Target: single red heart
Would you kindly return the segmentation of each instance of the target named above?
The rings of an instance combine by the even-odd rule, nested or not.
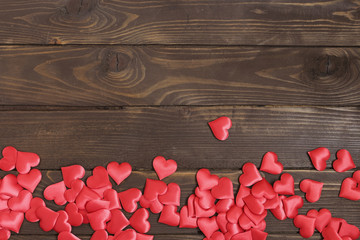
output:
[[[225,116],[222,116],[212,121],[208,122],[208,124],[214,136],[219,140],[223,141],[227,139],[229,135],[229,134],[228,130],[232,127],[232,123],[231,119]]]
[[[171,159],[167,160],[164,157],[160,156],[156,156],[153,161],[153,165],[154,169],[160,180],[161,180],[169,176],[174,173],[177,169],[177,162]]]
[[[216,204],[216,212],[219,213],[226,213],[231,207],[235,205],[235,203],[234,199],[223,199],[219,200]]]
[[[90,240],[108,240],[108,234],[106,230],[97,230],[99,231],[95,231],[92,236]]]
[[[277,193],[276,196],[272,199],[267,199],[265,203],[264,204],[264,208],[267,209],[274,209],[278,207],[280,203],[281,200],[280,199]]]
[[[319,232],[322,232],[325,227],[327,226],[331,219],[331,212],[327,209],[322,209],[318,212],[317,210],[313,209],[312,209],[307,212],[307,216],[316,218],[315,227]]]
[[[219,228],[221,232],[226,233],[228,231],[227,228],[228,221],[226,215],[226,213],[220,213],[216,216],[216,220]]]
[[[360,189],[356,186],[358,186],[358,184],[355,179],[351,178],[345,178],[342,183],[339,195],[339,197],[345,198],[351,200],[356,201],[360,200]]]
[[[219,177],[216,175],[211,175],[209,170],[207,169],[201,169],[197,171],[196,177],[200,190],[204,191],[205,190],[210,190],[217,185],[218,185]]]
[[[212,240],[225,240],[224,234],[218,231],[216,231],[216,233],[215,231],[211,237]]]
[[[233,224],[237,223],[239,218],[243,213],[243,209],[239,207],[236,205],[235,205],[230,208],[230,209],[226,214],[226,215],[228,222],[233,223]]]
[[[39,221],[39,219],[36,215],[36,212],[37,208],[41,207],[45,207],[45,203],[41,198],[37,197],[36,197],[32,199],[31,200],[30,204],[30,208],[27,212],[26,210],[25,216],[27,220],[27,221],[31,222],[35,222]]]
[[[261,231],[257,229],[251,229],[251,233],[252,237],[253,240],[266,240],[268,233]]]
[[[303,205],[303,199],[299,196],[295,195],[284,199],[282,200],[284,207],[285,212],[287,217],[291,219],[293,219],[297,214],[298,216],[298,209],[300,209]]]
[[[169,183],[167,187],[167,189],[166,193],[160,196],[158,196],[159,201],[163,204],[165,205],[169,205],[180,206],[180,200],[181,190],[178,184],[174,183]]]
[[[68,223],[72,226],[78,226],[82,225],[83,221],[83,217],[82,214],[79,213],[79,210],[75,203],[70,203],[66,205],[65,210],[68,216]]]
[[[306,197],[307,201],[312,202],[312,203],[317,201],[320,199],[323,185],[323,184],[324,183],[309,179],[305,179],[300,182],[300,190],[306,193]]]
[[[117,209],[121,209],[121,207],[120,202],[117,191],[113,189],[109,189],[105,191],[103,195],[104,200],[109,201],[110,203],[109,210]]]
[[[136,232],[132,229],[128,229],[124,231],[120,231],[114,236],[115,238],[115,240],[136,240]]]
[[[339,230],[339,234],[341,237],[350,236],[352,240],[353,239],[358,239],[360,236],[360,232],[358,228],[354,225],[350,224],[345,221],[345,222],[342,223]]]
[[[257,198],[259,199],[260,198],[273,199],[276,195],[276,194],[271,184],[264,178],[262,180],[254,184],[251,190],[252,195]]]
[[[66,187],[64,181],[62,181],[57,183],[47,186],[49,187],[46,187],[43,194],[46,200],[54,200],[54,202],[58,205],[63,205],[67,203],[67,202],[64,196],[66,189]]]
[[[211,191],[212,196],[217,199],[233,199],[234,197],[233,189],[233,185],[232,181],[228,178],[227,177],[223,177],[219,179],[218,185],[212,188]]]
[[[201,191],[198,187],[195,190],[195,194],[199,199],[199,205],[204,209],[208,209],[214,206],[215,204],[215,200],[216,200],[211,193],[211,191],[209,190],[205,190]]]
[[[142,195],[141,191],[139,189],[135,188],[132,188],[125,191],[118,193],[119,198],[122,206],[124,210],[131,213],[135,211],[137,209],[138,205],[137,203],[139,202]]]
[[[34,167],[40,164],[40,159],[38,155],[34,153],[28,152],[24,152],[18,151],[17,154],[16,163],[16,167],[17,171],[21,174],[26,174],[30,171],[31,167]]]
[[[62,174],[66,187],[71,188],[73,187],[71,185],[74,180],[75,180],[83,178],[85,175],[85,169],[80,165],[70,165],[72,166],[61,167]]]
[[[263,213],[265,209],[264,208],[263,204],[257,199],[252,195],[251,194],[243,198],[243,200],[248,208],[254,213],[259,215]]]
[[[196,197],[194,200],[194,206],[196,217],[209,217],[213,216],[216,212],[216,208],[215,205],[212,207],[208,209],[204,209],[200,206],[199,202],[199,198]]]
[[[298,215],[294,218],[293,222],[295,226],[296,227],[300,229],[299,232],[301,236],[305,238],[309,238],[314,234],[315,228],[315,224],[316,218],[311,217],[303,215]]]
[[[131,174],[132,170],[132,168],[130,164],[126,162],[120,164],[116,162],[111,162],[107,165],[107,169],[108,173],[110,176],[117,184],[118,185],[122,182]]]
[[[270,209],[270,210],[274,217],[278,219],[279,220],[285,220],[287,218],[286,215],[283,204],[282,200],[286,198],[286,197],[282,195],[278,197],[280,198],[278,199],[280,199],[278,207],[274,208],[275,209]]]
[[[261,214],[260,215],[256,214],[255,214],[252,212],[250,210],[247,206],[244,206],[243,211],[244,211],[244,215],[245,213],[249,219],[256,225],[260,224],[260,222],[264,220],[267,215],[267,211],[265,211]]]
[[[18,184],[28,190],[29,190],[32,194],[40,182],[42,178],[42,176],[41,172],[37,169],[32,169],[29,173],[25,174],[18,174],[17,179]]]
[[[348,170],[352,169],[356,167],[353,161],[351,154],[345,149],[342,149],[337,152],[337,161],[336,159],[333,163],[333,167],[335,171],[340,172],[344,172]]]
[[[40,227],[42,230],[47,232],[52,230],[54,227],[59,216],[59,213],[52,210],[44,206],[45,207],[38,207],[35,212],[40,221],[39,223]]]
[[[216,218],[215,216],[210,218],[204,217],[198,218],[197,223],[198,226],[201,231],[206,237],[210,239],[213,233],[219,229],[218,225],[217,224]]]
[[[111,218],[111,212],[107,209],[100,209],[100,210],[90,213],[87,214],[91,228],[95,231],[104,229],[106,228],[106,224]]]
[[[261,165],[260,170],[271,174],[279,174],[283,171],[283,167],[282,163],[278,161],[278,157],[276,153],[272,152],[267,152],[263,157]]]
[[[73,233],[67,232],[61,232],[58,236],[58,240],[81,240],[81,239],[72,234]]]
[[[158,222],[171,226],[178,226],[180,221],[180,215],[177,211],[177,206],[169,205],[165,205],[162,212],[161,213]]]
[[[246,214],[242,214],[239,219],[239,224],[242,229],[247,231],[248,230],[256,226],[255,225],[251,220],[250,220]]]
[[[66,190],[64,194],[64,196],[65,200],[71,203],[71,202],[75,202],[76,199],[79,194],[85,185],[83,181],[79,179],[72,181],[71,186],[71,188]]]
[[[150,179],[146,179],[146,182],[144,190],[144,196],[147,200],[152,201],[158,198],[159,195],[162,195],[166,193],[167,189],[167,185],[163,181]]]
[[[65,211],[61,210],[57,212],[59,213],[59,215],[53,228],[56,232],[60,233],[61,232],[71,232],[72,227],[71,226],[68,222],[68,215]]]
[[[98,199],[93,199],[95,200],[91,200],[86,203],[85,208],[88,213],[94,212],[101,209],[109,209],[110,203],[109,201]]]
[[[6,240],[10,239],[11,235],[11,234],[10,230],[6,229],[0,229],[0,239]]]
[[[30,192],[26,190],[22,190],[17,197],[13,197],[8,200],[8,206],[10,210],[24,213],[30,209],[30,207],[31,201],[33,196],[32,196],[31,192]]]
[[[243,207],[245,203],[244,204],[243,198],[251,194],[251,192],[250,188],[248,188],[241,184],[236,197],[236,205],[239,207]]]
[[[77,196],[75,202],[77,206],[80,210],[85,209],[85,206],[88,201],[96,199],[100,199],[100,197],[97,193],[93,191],[89,188],[85,186],[84,186],[80,192]]]
[[[12,174],[7,174],[2,180],[0,184],[0,194],[7,196],[9,197],[7,198],[13,197],[17,197],[19,194],[23,189],[20,185],[18,185],[16,176]]]
[[[243,173],[239,178],[239,180],[240,184],[244,185],[247,187],[252,185],[256,183],[257,182],[262,180],[262,177],[259,172],[255,165],[253,163],[247,162],[249,163],[245,163],[242,168]]]
[[[273,186],[274,191],[279,194],[288,195],[293,195],[295,194],[294,189],[294,178],[288,173],[284,173],[283,175],[282,173],[280,180],[276,181]]]
[[[138,233],[136,233],[136,240],[153,240],[154,236],[153,235],[149,235]]]
[[[137,232],[141,233],[145,233],[149,231],[151,226],[150,227],[150,223],[148,221],[149,216],[149,212],[144,208],[139,208],[141,209],[136,210],[129,220],[131,227],[133,227]]]
[[[117,209],[113,209],[115,210],[111,210],[111,219],[107,224],[106,230],[111,234],[116,234],[119,230],[123,230],[124,228],[130,224],[130,222],[129,221],[121,211]]]
[[[111,182],[110,182],[107,170],[103,167],[102,166],[98,166],[93,169],[93,172],[92,176],[88,177],[87,182],[86,182],[88,187],[93,189],[100,188],[110,185],[111,185]]]
[[[240,227],[238,223],[227,223],[226,229],[227,227],[227,232],[231,233],[231,235],[234,235],[238,233],[243,232],[243,229]]]
[[[1,212],[0,215],[0,225],[2,228],[10,230],[14,232],[19,233],[20,229],[24,219],[24,213],[15,211],[12,211],[8,212]]]
[[[326,166],[326,161],[329,160],[330,156],[330,152],[327,148],[323,147],[320,147],[318,148],[308,152],[308,154],[313,165],[318,171],[322,171],[325,170]]]
[[[191,217],[189,216],[188,207],[184,205],[180,211],[180,216],[179,227],[182,228],[197,228],[197,218],[195,217]]]
[[[11,146],[6,146],[2,151],[3,158],[0,161],[0,169],[4,171],[10,171],[14,169],[16,164],[17,154],[18,151],[13,147]]]
[[[254,239],[252,237],[251,231],[247,231],[245,232],[239,233],[235,235],[230,239],[232,240],[250,240]]]

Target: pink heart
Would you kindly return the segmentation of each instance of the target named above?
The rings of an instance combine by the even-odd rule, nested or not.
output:
[[[339,195],[339,197],[345,198],[351,200],[356,201],[360,200],[360,189],[356,186],[358,186],[358,184],[355,179],[351,178],[345,178],[342,183]]]
[[[71,226],[68,222],[68,215],[65,211],[61,210],[57,212],[59,215],[53,228],[56,232],[60,233],[61,232],[71,232],[72,227]]]
[[[219,179],[218,185],[212,188],[211,191],[212,196],[217,199],[233,199],[234,197],[233,189],[233,185],[232,181],[228,178],[227,177],[223,177]]]
[[[19,174],[17,177],[17,181],[19,185],[25,188],[31,192],[32,194],[40,182],[42,178],[42,176],[41,172],[37,169],[32,169],[29,173],[25,174]]]
[[[243,198],[251,194],[251,190],[243,185],[241,184],[236,197],[236,205],[239,207],[243,207],[244,205],[244,203]]]
[[[111,218],[111,212],[107,209],[100,209],[100,210],[90,213],[87,214],[91,228],[95,231],[104,229],[106,228],[106,224]]]
[[[330,152],[327,148],[321,147],[318,148],[308,152],[308,154],[314,166],[318,171],[322,171],[325,170],[326,166],[326,161],[329,160],[330,156]]]
[[[247,162],[249,163],[245,163],[242,168],[243,172],[243,174],[239,177],[239,181],[241,185],[242,184],[248,187],[256,183],[257,182],[262,180],[262,176],[260,174],[258,170],[254,164]]]
[[[324,183],[316,181],[309,179],[305,179],[300,182],[300,190],[306,193],[306,197],[307,201],[312,202],[312,203],[317,201],[320,199],[322,190],[323,184]]]
[[[295,227],[296,227],[300,229],[299,232],[301,236],[305,238],[309,238],[314,234],[315,228],[315,224],[316,218],[311,217],[302,215],[297,215],[296,217],[295,215],[294,222],[293,220]]]
[[[180,216],[179,227],[182,228],[197,228],[197,219],[198,218],[189,216],[188,208],[187,206],[183,206],[180,212]]]
[[[82,214],[79,213],[79,210],[75,203],[70,203],[66,205],[65,210],[68,215],[68,223],[72,226],[78,226],[82,225],[83,221],[83,217]]]
[[[200,206],[199,202],[199,198],[196,197],[194,201],[194,205],[195,213],[196,217],[209,217],[213,216],[216,212],[216,208],[215,205],[212,207],[208,209],[204,209]]]
[[[265,209],[264,208],[263,204],[257,199],[252,195],[251,194],[243,198],[243,200],[247,207],[254,213],[259,215],[263,213]]]
[[[112,184],[110,182],[107,170],[103,167],[102,166],[98,166],[93,169],[93,175],[87,178],[87,186],[90,188],[94,189],[104,187]]]
[[[211,191],[210,190],[206,190],[202,191],[197,187],[195,190],[195,195],[199,198],[199,202],[198,200],[200,207],[201,207],[205,209],[208,209],[214,206],[215,204],[215,200],[216,200],[211,193]]]
[[[273,199],[276,195],[276,194],[271,184],[264,178],[262,180],[254,184],[251,190],[252,195],[257,198],[259,199],[260,198]]]
[[[9,197],[7,198],[13,197],[17,197],[18,195],[23,189],[20,185],[18,185],[16,176],[12,174],[7,174],[2,180],[0,184],[0,194],[7,196]]]
[[[319,232],[322,232],[324,228],[328,225],[331,219],[331,212],[327,209],[322,209],[318,212],[317,210],[313,209],[308,211],[307,216],[314,217],[316,218],[315,227]]]
[[[212,121],[208,122],[208,124],[211,129],[214,136],[219,140],[223,141],[227,139],[229,135],[229,134],[228,130],[232,127],[232,123],[231,119],[225,116],[221,117],[220,117]]]
[[[131,174],[132,170],[132,168],[130,164],[126,162],[119,164],[116,162],[112,162],[107,165],[107,169],[108,173],[111,177],[118,185],[122,182]]]
[[[79,194],[83,188],[85,184],[84,183],[82,180],[77,179],[77,180],[72,181],[71,186],[71,188],[66,190],[64,194],[64,198],[69,202],[75,202],[76,199]]]
[[[32,200],[32,193],[26,190],[22,190],[17,197],[13,197],[8,200],[8,204],[9,208],[13,211],[22,212],[24,213],[30,209],[31,200]]]
[[[213,233],[219,229],[217,223],[215,215],[214,217],[208,218],[206,217],[198,218],[197,223],[199,228],[205,236],[209,239],[210,239]]]
[[[17,171],[21,174],[26,174],[30,171],[31,167],[34,167],[40,164],[40,159],[38,155],[34,153],[18,151],[17,156],[16,163],[16,167]]]
[[[113,189],[109,189],[105,191],[103,195],[104,200],[109,201],[110,203],[109,210],[117,209],[121,209],[121,207],[120,202],[117,191]]]
[[[228,232],[227,226],[228,222],[226,215],[226,213],[220,213],[216,216],[216,220],[219,228],[221,232],[226,233]]]
[[[80,165],[70,165],[72,166],[61,167],[62,174],[66,187],[70,188],[72,187],[71,185],[73,181],[83,178],[85,174],[85,169]]]
[[[262,160],[262,163],[260,169],[262,171],[267,172],[271,174],[279,174],[283,171],[283,167],[282,163],[278,162],[278,157],[276,153],[272,152],[267,152],[264,156]]]
[[[153,162],[153,166],[157,175],[158,175],[159,179],[161,180],[169,176],[174,173],[177,169],[177,163],[173,160],[171,159],[167,160],[163,157],[162,156],[158,156],[154,158]]]
[[[144,190],[144,196],[147,200],[152,201],[158,198],[159,195],[162,195],[166,193],[167,189],[167,184],[162,181],[150,179],[146,179],[146,182]]]
[[[295,195],[284,199],[282,200],[284,207],[285,212],[287,217],[291,219],[298,215],[298,209],[300,209],[303,205],[303,199],[299,196]]]
[[[351,169],[356,167],[354,163],[350,153],[346,150],[344,149],[342,149],[337,152],[337,161],[336,159],[333,163],[333,167],[335,171],[340,172],[344,172]]]
[[[6,147],[2,150],[3,159],[0,159],[0,169],[4,171],[10,171],[14,169],[16,164],[17,156],[17,151],[14,147],[10,146]]]
[[[44,206],[45,207],[38,207],[35,212],[37,217],[39,218],[40,222],[39,224],[41,229],[46,232],[51,231],[54,227],[59,216],[59,213],[52,210]]]
[[[107,228],[106,226],[107,231],[111,234],[116,234],[119,230],[123,230],[124,228],[130,224],[130,222],[129,221],[121,211],[117,209],[113,209],[115,210],[111,210],[111,219],[107,224]]]
[[[118,193],[119,198],[122,206],[125,211],[130,212],[134,212],[137,208],[138,206],[137,202],[139,202],[142,195],[141,191],[139,189],[135,188],[132,188],[125,191]]]
[[[145,233],[149,231],[150,229],[150,224],[148,221],[149,216],[149,212],[144,208],[140,208],[133,214],[129,220],[130,224],[137,232],[141,233]]]
[[[1,212],[0,215],[0,226],[1,226],[6,229],[10,230],[14,232],[19,233],[20,229],[24,219],[24,213],[15,211],[11,211],[9,212]]]
[[[44,191],[44,195],[45,199],[50,200],[54,200],[54,202],[58,205],[63,205],[67,202],[64,196],[66,189],[66,187],[64,181],[63,181],[47,186]]]
[[[280,180],[276,181],[273,186],[274,191],[279,194],[290,195],[294,195],[294,179],[291,174],[285,173],[283,175],[282,173]]]
[[[243,209],[239,207],[236,205],[235,205],[230,208],[230,209],[226,214],[226,215],[228,222],[233,223],[233,224],[237,223],[239,218],[243,213]]]
[[[207,169],[201,169],[199,170],[198,171],[196,177],[200,190],[209,190],[218,185],[219,177],[216,175],[211,175],[209,170]]]
[[[165,205],[169,205],[180,206],[180,199],[181,191],[179,185],[175,183],[169,183],[167,187],[167,190],[165,194],[159,196],[158,198],[161,203]]]
[[[180,221],[180,215],[177,211],[177,206],[169,205],[165,205],[162,212],[161,213],[158,222],[171,226],[178,226]]]

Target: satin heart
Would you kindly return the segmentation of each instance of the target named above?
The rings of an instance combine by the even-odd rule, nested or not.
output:
[[[234,224],[237,223],[239,218],[243,212],[242,208],[239,208],[239,207],[235,205],[231,207],[230,210],[226,213],[226,217],[228,221],[229,222]]]
[[[228,178],[227,177],[223,177],[219,179],[218,185],[212,188],[211,191],[212,196],[217,199],[233,199],[234,197],[233,189],[233,185],[232,181]]]
[[[294,195],[294,179],[291,174],[285,173],[283,175],[282,173],[280,180],[276,181],[273,186],[274,191],[279,194],[288,195]]]
[[[67,202],[64,196],[66,189],[66,187],[64,181],[62,181],[57,183],[47,186],[49,187],[46,187],[43,194],[44,194],[45,199],[50,200],[54,200],[54,202],[58,205],[63,205]]]
[[[327,209],[321,209],[318,213],[318,211],[314,209],[307,211],[307,216],[316,218],[315,224],[315,228],[320,232],[322,232],[325,227],[327,226],[331,219],[331,212]]]
[[[281,162],[278,162],[278,157],[276,153],[272,152],[267,152],[263,157],[261,165],[260,170],[271,174],[280,174],[283,170],[283,166]]]
[[[71,186],[71,188],[66,190],[64,194],[64,196],[65,200],[71,203],[71,202],[75,202],[76,199],[79,194],[83,188],[85,184],[84,183],[82,180],[77,179],[77,180],[72,181]]]
[[[230,239],[232,240],[251,240],[252,238],[252,236],[251,231],[247,231],[245,232],[239,233],[235,235]]]
[[[360,236],[360,232],[358,228],[354,225],[350,224],[349,225],[346,221],[342,223],[340,227],[339,232],[338,232],[341,237],[350,236],[352,240],[353,239],[358,239]]]
[[[17,154],[18,151],[13,147],[11,146],[7,146],[9,147],[5,147],[2,151],[3,158],[0,161],[0,169],[4,171],[10,171],[14,169],[16,164]]]
[[[141,191],[139,189],[135,188],[132,188],[125,191],[118,193],[119,198],[122,206],[125,211],[130,212],[134,212],[137,208],[138,206],[137,202],[139,202],[142,195]]]
[[[40,159],[38,155],[34,153],[28,152],[24,152],[18,151],[17,154],[16,163],[16,167],[17,171],[21,174],[26,174],[30,171],[31,167],[34,167],[40,164]]]
[[[84,186],[80,192],[77,196],[75,202],[78,208],[81,209],[85,209],[85,206],[87,202],[91,200],[100,199],[100,196],[95,192],[88,188],[89,187]]]
[[[72,226],[78,226],[82,225],[83,221],[83,217],[82,214],[79,213],[79,210],[75,203],[70,203],[66,205],[65,210],[68,216],[68,223]]]
[[[256,225],[257,225],[262,221],[264,220],[267,215],[267,211],[265,211],[261,214],[260,215],[252,213],[248,207],[246,206],[244,206],[243,210],[245,215],[246,214],[249,219]]]
[[[136,240],[153,240],[154,238],[154,236],[152,235],[140,234],[142,233],[136,233]]]
[[[270,210],[274,217],[278,219],[279,220],[285,220],[287,218],[286,215],[283,204],[282,200],[286,198],[286,197],[282,195],[280,196],[279,197],[280,201],[279,202],[279,206],[273,209],[270,209]]]
[[[160,180],[161,180],[169,176],[174,173],[177,169],[177,163],[173,160],[172,159],[166,160],[165,158],[161,156],[156,156],[153,161],[153,165],[154,169]]]
[[[130,164],[126,162],[120,164],[116,162],[110,162],[107,166],[107,171],[110,176],[117,184],[118,185],[122,182],[131,174],[132,170],[132,168]]]
[[[251,192],[250,188],[245,187],[244,185],[240,185],[240,187],[237,194],[236,199],[236,205],[239,207],[243,207],[244,205],[244,203],[243,198],[251,194]]]
[[[240,226],[243,230],[248,230],[256,226],[255,225],[249,218],[248,218],[246,214],[242,214],[239,219],[239,222],[238,222]]]
[[[124,231],[119,231],[115,236],[115,240],[136,240],[136,232],[132,229],[128,229]]]
[[[45,207],[45,202],[40,198],[36,197],[32,199],[31,200],[30,205],[30,209],[26,211],[25,216],[27,220],[27,221],[31,222],[35,222],[39,221],[39,219],[36,215],[36,210],[40,207]]]
[[[96,200],[91,200],[86,203],[85,208],[88,213],[94,212],[98,210],[105,209],[109,209],[110,203],[110,202],[105,200],[95,199]]]
[[[256,183],[257,182],[262,180],[262,176],[260,174],[258,170],[254,164],[247,162],[249,163],[245,163],[242,168],[243,173],[239,178],[239,180],[240,184],[244,185],[247,187],[252,185]]]
[[[103,195],[104,200],[108,201],[110,202],[109,209],[110,210],[117,209],[121,209],[121,207],[120,202],[117,191],[113,189],[109,189],[105,191]]]
[[[195,190],[195,194],[199,199],[199,205],[204,209],[208,209],[214,206],[215,204],[215,200],[216,200],[211,193],[211,191],[210,190],[206,190],[202,191],[197,187]]]
[[[231,235],[234,235],[238,233],[243,232],[243,229],[238,225],[240,224],[227,223],[226,228],[227,228],[227,232],[231,233]]]
[[[18,185],[16,176],[12,174],[7,174],[2,180],[0,184],[0,194],[10,197],[17,197],[18,195],[23,189],[20,185]]]
[[[261,231],[257,229],[251,229],[251,233],[252,237],[253,240],[266,240],[268,233]]]
[[[243,200],[246,205],[254,214],[258,214],[259,215],[263,213],[265,209],[264,208],[263,204],[257,199],[252,195],[251,194],[244,198],[243,199]]]
[[[144,190],[144,196],[147,200],[152,201],[158,198],[159,195],[162,195],[166,193],[167,189],[167,185],[163,181],[150,179],[146,179],[146,182]]]
[[[262,180],[254,184],[251,190],[252,195],[257,198],[263,198],[263,197],[267,199],[273,199],[276,195],[275,191],[274,191],[272,186],[264,177]]]
[[[350,153],[347,150],[343,149],[342,149],[337,152],[337,161],[336,159],[333,163],[333,167],[335,171],[340,172],[344,172],[348,170],[352,169],[356,167],[354,163]]]
[[[22,190],[17,197],[10,198],[8,201],[8,205],[11,210],[13,211],[22,212],[24,213],[30,209],[30,205],[32,198],[32,193],[26,190]]]
[[[58,216],[59,218],[59,213],[52,210],[46,207],[38,207],[35,212],[40,221],[39,223],[40,227],[42,230],[47,232],[52,230],[54,227],[56,223]]]
[[[90,213],[87,214],[91,228],[95,231],[104,229],[106,228],[106,224],[111,218],[111,212],[107,209],[100,209],[100,210]]]
[[[281,200],[280,199],[278,195],[277,195],[272,199],[267,199],[265,203],[264,204],[264,208],[267,209],[274,209],[278,207],[280,203]]]
[[[90,240],[108,240],[108,235],[107,231],[103,230],[97,230],[99,231],[95,231],[92,236]]]
[[[133,227],[137,232],[141,233],[145,233],[149,231],[150,229],[150,224],[148,221],[149,216],[149,212],[144,208],[139,208],[141,209],[136,210],[129,220],[131,227]]]
[[[303,205],[303,199],[299,196],[295,195],[284,199],[282,200],[284,207],[285,212],[287,217],[291,219],[293,219],[297,214],[298,216],[298,209],[300,209]]]
[[[68,222],[68,215],[65,211],[61,210],[57,212],[59,213],[59,215],[53,229],[57,232],[59,233],[62,232],[71,232],[72,227],[71,226]]]
[[[181,191],[179,185],[175,183],[169,183],[167,187],[167,189],[166,193],[158,197],[159,201],[163,204],[165,205],[169,205],[180,206],[180,199]]]
[[[208,124],[211,129],[214,136],[219,140],[223,141],[227,139],[229,135],[229,134],[228,130],[232,127],[232,123],[231,119],[225,116],[221,117],[220,117],[212,121],[208,122]]]
[[[111,219],[107,224],[106,230],[111,234],[115,234],[116,233],[120,230],[122,230],[131,223],[129,221],[121,211],[117,209],[113,209],[115,210],[111,210]]]
[[[219,213],[226,213],[231,207],[235,205],[235,203],[234,199],[221,199],[223,200],[219,200],[216,204],[216,212]]]
[[[329,160],[330,156],[330,152],[327,148],[321,147],[318,148],[308,152],[308,154],[313,165],[318,171],[322,171],[325,170],[326,166],[326,161]]]
[[[322,190],[323,184],[324,183],[316,181],[309,179],[305,179],[300,182],[300,190],[306,193],[306,197],[307,201],[312,202],[312,203],[317,201],[320,199]]]
[[[70,165],[72,166],[61,167],[62,174],[65,185],[69,188],[73,188],[72,187],[71,185],[73,181],[83,178],[85,175],[85,169],[80,165]]]
[[[107,170],[103,167],[102,166],[98,166],[93,169],[93,175],[89,177],[88,176],[87,183],[86,181],[88,187],[93,189],[100,188],[110,185],[111,185],[111,182],[110,182]]]
[[[299,228],[299,232],[301,236],[305,238],[309,238],[314,234],[315,228],[315,224],[316,218],[311,217],[302,215],[296,215],[293,221],[295,227]]]
[[[73,233],[67,232],[61,232],[58,236],[58,240],[81,240],[81,239],[72,234]]]
[[[226,215],[226,213],[220,213],[216,216],[216,220],[219,228],[222,233],[226,233],[228,231],[227,228],[228,221]]]
[[[41,172],[37,169],[32,169],[29,173],[25,174],[20,174],[17,176],[17,180],[18,184],[28,190],[29,190],[32,194],[40,182],[42,178],[42,176]]]
[[[12,211],[8,212],[1,212],[0,215],[0,225],[3,228],[10,230],[14,232],[19,233],[20,229],[24,219],[24,213],[15,211]]]
[[[165,205],[162,212],[161,213],[158,222],[171,226],[178,226],[180,221],[180,215],[177,211],[177,206],[169,205]]]
[[[206,237],[210,239],[213,233],[219,229],[217,223],[215,215],[214,217],[208,218],[206,217],[202,218],[198,218],[197,223],[198,226],[201,231]]]
[[[195,212],[196,217],[209,217],[213,216],[216,212],[216,208],[215,205],[212,207],[208,209],[204,209],[200,206],[199,202],[199,198],[195,198],[194,202],[194,206]]]
[[[216,175],[211,175],[209,170],[207,169],[201,169],[197,171],[196,177],[200,190],[204,191],[205,190],[209,190],[218,185],[219,177]]]
[[[187,206],[183,206],[180,212],[180,216],[179,227],[182,228],[197,228],[197,218],[195,217],[190,217],[189,215],[188,208]]]
[[[345,178],[342,183],[339,195],[339,197],[345,198],[351,200],[356,201],[360,200],[360,189],[356,186],[360,185],[356,182],[356,180],[352,178]]]

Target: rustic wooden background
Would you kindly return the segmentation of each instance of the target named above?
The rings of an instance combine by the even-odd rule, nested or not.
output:
[[[351,176],[351,172],[338,174],[329,168],[323,172],[315,172],[305,152],[320,146],[329,147],[334,160],[337,149],[346,148],[351,152],[356,164],[360,167],[360,48],[360,2],[355,0],[342,1],[328,0],[262,0],[256,1],[230,0],[41,0],[0,0],[0,147],[12,145],[24,151],[32,151],[39,154],[44,178],[36,194],[40,196],[45,185],[60,180],[59,166],[80,163],[90,171],[94,166],[105,165],[111,161],[129,161],[136,171],[118,188],[142,187],[147,176],[154,176],[151,166],[153,157],[160,154],[178,161],[178,172],[166,180],[180,183],[182,190],[182,203],[195,188],[195,171],[201,167],[209,168],[220,175],[230,177],[238,188],[237,180],[242,164],[250,160],[259,165],[265,151],[276,151],[287,172],[292,173],[297,183],[302,179],[309,178],[325,182],[322,198],[315,204],[306,203],[301,214],[312,208],[329,208],[335,217],[342,217],[360,228],[360,203],[337,198],[342,179]],[[158,216],[151,215],[151,234],[155,234],[157,240],[174,239],[201,240],[202,236],[197,230],[168,227],[156,222]],[[269,214],[267,218],[269,239],[302,239],[290,220],[279,222]],[[230,138],[224,142],[216,141],[206,123],[223,114],[234,120]],[[55,232],[46,233],[41,231],[37,224],[24,223],[19,235],[13,235],[11,239],[56,239]],[[81,239],[89,239],[91,232],[88,226],[73,229]],[[318,232],[312,239],[320,239]],[[273,182],[277,176],[268,176]],[[296,193],[301,194],[296,183]]]

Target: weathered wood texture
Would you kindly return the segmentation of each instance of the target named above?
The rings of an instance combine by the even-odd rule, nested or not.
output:
[[[278,48],[256,47],[168,47],[152,46],[144,47],[138,46],[116,47],[78,47],[74,46],[60,47],[2,46],[0,50],[0,105],[46,105],[69,106],[109,106],[132,105],[295,105],[330,105],[334,106],[353,105],[360,105],[360,80],[359,76],[360,62],[360,49],[354,48]]]
[[[308,1],[275,0],[271,1],[263,0],[258,1],[230,0],[183,0],[175,1],[161,0],[157,1],[123,0],[110,0],[106,1],[94,0],[40,0],[32,1],[20,0],[16,1],[8,0],[1,0],[0,19],[0,44],[157,44],[197,44],[246,45],[318,45],[359,46],[360,42],[359,20],[360,6],[359,1],[336,1],[332,0]]]

